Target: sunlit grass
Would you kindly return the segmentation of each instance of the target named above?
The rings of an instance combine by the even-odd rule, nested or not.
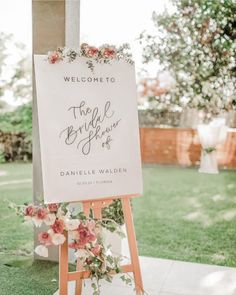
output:
[[[236,266],[236,171],[223,171],[218,175],[199,174],[195,168],[164,167],[151,166],[144,168],[145,192],[143,198],[137,199],[133,202],[137,238],[139,243],[139,250],[141,255],[151,256],[203,263],[216,264],[228,266]]]
[[[133,199],[133,208],[136,231],[139,249],[141,255],[229,266],[236,266],[236,171],[224,171],[217,175],[211,175],[199,174],[195,168],[166,167],[154,166],[145,166],[143,170],[144,180],[144,197]],[[44,262],[33,263],[32,257],[33,245],[33,229],[29,226],[23,225],[13,211],[8,209],[7,200],[21,204],[32,200],[32,183],[30,183],[32,164],[5,164],[0,166],[0,206],[0,295],[52,295],[57,288],[58,269],[57,264]]]

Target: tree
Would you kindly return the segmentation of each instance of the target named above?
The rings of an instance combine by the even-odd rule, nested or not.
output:
[[[149,63],[154,60],[158,59],[163,70],[170,72],[176,82],[173,88],[162,96],[173,103],[182,107],[187,106],[203,110],[209,116],[218,114],[224,110],[236,109],[236,41],[236,0],[172,0],[176,12],[172,13],[166,12],[160,16],[153,12],[153,21],[155,25],[156,33],[154,34],[142,33],[140,38],[141,42],[144,46],[143,57],[145,63]]]
[[[28,54],[24,44],[14,42],[12,35],[3,33],[0,33],[0,95],[0,99],[5,96],[9,91],[16,100],[20,100],[22,102],[27,102],[31,99],[32,95],[31,78],[31,62]]]
[[[23,132],[30,136],[31,138],[32,130],[32,103],[30,102],[17,107],[14,111],[8,112],[0,113],[0,131],[5,132]]]

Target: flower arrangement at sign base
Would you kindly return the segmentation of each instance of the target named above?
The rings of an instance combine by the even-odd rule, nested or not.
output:
[[[69,203],[41,205],[36,206],[31,204],[20,206],[10,203],[10,207],[16,210],[17,214],[23,217],[24,221],[32,223],[35,227],[41,227],[43,224],[49,227],[47,231],[43,231],[38,234],[39,245],[35,248],[35,253],[46,258],[48,255],[48,249],[49,247],[62,245],[66,239],[64,234],[66,230],[73,241],[69,244],[69,248],[74,249],[76,258],[80,261],[83,268],[83,270],[90,272],[91,285],[94,291],[93,295],[100,295],[100,280],[104,279],[109,282],[112,282],[112,277],[111,272],[120,273],[122,272],[121,268],[122,256],[113,253],[111,247],[106,245],[105,242],[103,230],[105,229],[117,234],[122,237],[125,237],[120,224],[109,218],[103,218],[100,220],[86,217],[83,212],[76,213]],[[132,278],[127,274],[122,274],[121,279],[127,284],[132,285]],[[120,200],[118,200],[111,207],[112,212],[120,208]],[[109,206],[107,210],[103,215],[109,216]],[[119,218],[120,223],[122,223],[122,215]]]
[[[95,67],[94,63],[108,64],[112,61],[117,60],[117,61],[122,60],[130,64],[133,64],[132,56],[129,50],[130,48],[129,44],[124,44],[120,47],[116,47],[112,45],[105,44],[99,47],[91,46],[85,43],[83,43],[78,50],[73,49],[64,47],[59,47],[56,51],[52,51],[48,52],[47,60],[50,64],[54,64],[58,63],[62,61],[71,62],[75,61],[77,57],[84,57],[88,59],[86,63],[91,71],[94,72],[94,67]]]

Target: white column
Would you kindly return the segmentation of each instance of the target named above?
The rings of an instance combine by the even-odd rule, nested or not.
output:
[[[58,46],[79,47],[79,37],[80,0],[32,0],[32,16],[33,38],[33,54],[46,54],[48,51],[57,49]],[[39,132],[38,121],[37,104],[34,77],[33,75],[33,192],[34,202],[39,202],[43,195],[43,183],[42,178],[40,149]],[[57,261],[58,259],[58,251],[55,247],[49,250],[49,256],[48,260]],[[34,237],[35,247],[38,243],[38,232],[37,228],[34,232]],[[38,256],[35,256],[36,259],[43,259]]]
[[[75,48],[79,48],[80,36],[80,0],[66,0],[65,7],[65,43],[67,47]]]

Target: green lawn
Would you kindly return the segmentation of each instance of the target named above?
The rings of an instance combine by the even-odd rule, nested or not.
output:
[[[236,266],[236,171],[224,171],[217,175],[207,175],[199,174],[195,168],[187,168],[156,166],[145,166],[143,170],[144,178],[144,197],[133,200],[134,217],[139,250],[142,255],[230,266]],[[32,166],[28,164],[5,164],[0,166],[0,174],[3,170],[8,174],[0,176],[0,295],[52,295],[57,288],[57,265],[52,263],[32,261],[33,237],[33,232],[31,227],[21,224],[19,218],[15,216],[13,211],[9,210],[5,199],[21,204],[31,200],[32,192],[30,179]],[[11,181],[20,181],[15,183]]]
[[[7,176],[0,176],[0,260],[0,295],[52,295],[57,288],[58,283],[57,282],[58,276],[57,265],[53,263],[41,262],[33,262],[32,256],[33,246],[33,231],[31,226],[23,225],[15,214],[13,210],[8,209],[8,203],[4,200],[7,200],[22,204],[27,201],[30,201],[32,197],[32,183],[28,180],[32,178],[32,164],[0,164],[0,171],[7,171]],[[25,179],[25,182],[19,183],[10,183],[5,185],[1,185],[4,182],[17,181],[21,181]]]
[[[144,177],[144,197],[134,201],[134,214],[137,238],[139,245],[140,255],[151,256],[196,262],[229,266],[236,266],[236,171],[223,171],[218,175],[199,174],[196,169],[188,168],[151,166],[153,167],[145,167],[143,171]]]

